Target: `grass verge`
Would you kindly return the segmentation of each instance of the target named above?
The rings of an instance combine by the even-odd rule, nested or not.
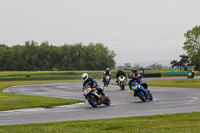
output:
[[[190,133],[195,133],[199,132],[200,126],[200,113],[198,112],[194,112],[192,113],[173,114],[161,115],[147,116],[129,117],[125,118],[105,119],[96,120],[78,121],[56,122],[52,123],[32,124],[20,125],[16,125],[0,126],[0,132],[7,133],[28,133],[32,132],[43,133],[67,133],[72,132],[76,133],[83,132],[90,132],[99,133],[97,132],[106,133],[119,133],[140,132],[157,133],[164,132],[168,133],[170,132],[177,133],[181,133],[185,132]]]
[[[196,79],[179,79],[165,80],[161,80],[149,81],[145,81],[149,86],[153,86],[166,87],[174,87],[189,88],[200,88],[200,78]],[[117,83],[112,83],[114,84],[109,84],[112,85],[117,85]],[[127,84],[126,86],[128,86],[128,81]]]
[[[76,100],[67,99],[57,98],[45,97],[37,96],[23,95],[17,94],[3,93],[3,89],[10,86],[20,85],[29,84],[47,83],[62,82],[66,82],[66,80],[53,80],[49,81],[0,81],[0,111],[11,110],[16,109],[20,109],[38,107],[51,107],[61,105],[65,105],[77,103],[82,102],[84,101]]]
[[[174,87],[189,88],[200,88],[200,79],[174,79],[172,80],[165,80],[149,81],[145,81],[149,86],[153,86],[168,87]]]

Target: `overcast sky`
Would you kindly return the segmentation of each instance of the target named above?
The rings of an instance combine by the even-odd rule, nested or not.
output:
[[[58,46],[66,44],[72,44],[82,42],[85,46],[91,42],[96,43],[103,43],[104,45],[109,47],[109,50],[114,50],[117,55],[114,60],[118,63],[128,63],[144,61],[161,60],[168,60],[179,59],[179,55],[186,53],[182,48],[185,40],[184,35],[188,30],[200,25],[200,0],[0,0],[0,43],[2,43],[11,46],[18,44],[24,45],[25,41],[32,40],[36,41],[39,45],[42,41],[47,41],[51,44]]]

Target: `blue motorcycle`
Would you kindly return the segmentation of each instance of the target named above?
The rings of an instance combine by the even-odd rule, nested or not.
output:
[[[134,94],[134,96],[136,96],[140,98],[143,102],[146,102],[147,100],[152,101],[153,99],[153,97],[150,91],[146,89],[142,86],[136,82],[132,82],[131,85],[132,83],[132,87],[129,89],[131,89]],[[146,91],[146,95],[145,97],[145,93]],[[130,85],[128,86],[130,87]]]

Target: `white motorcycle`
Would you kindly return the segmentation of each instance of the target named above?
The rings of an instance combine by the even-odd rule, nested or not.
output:
[[[83,96],[85,96],[85,97],[88,101],[91,106],[93,107],[97,107],[99,105],[103,104],[107,106],[109,106],[111,103],[110,99],[107,95],[103,94],[100,96],[99,96],[97,91],[96,88],[90,88],[89,84],[88,86],[87,84],[83,89]]]
[[[120,86],[121,90],[125,90],[126,81],[126,77],[122,75],[120,75],[118,79],[118,85]]]
[[[187,79],[189,78],[193,79],[191,78],[194,78],[194,74],[195,76],[194,72],[189,72],[191,73],[188,73]]]
[[[102,80],[102,81],[104,84],[104,86],[108,86],[108,85],[110,82],[110,75],[105,75]]]

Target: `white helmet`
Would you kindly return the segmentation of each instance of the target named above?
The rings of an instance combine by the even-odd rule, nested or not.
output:
[[[82,78],[85,82],[88,78],[88,74],[87,73],[83,73],[82,76]]]

